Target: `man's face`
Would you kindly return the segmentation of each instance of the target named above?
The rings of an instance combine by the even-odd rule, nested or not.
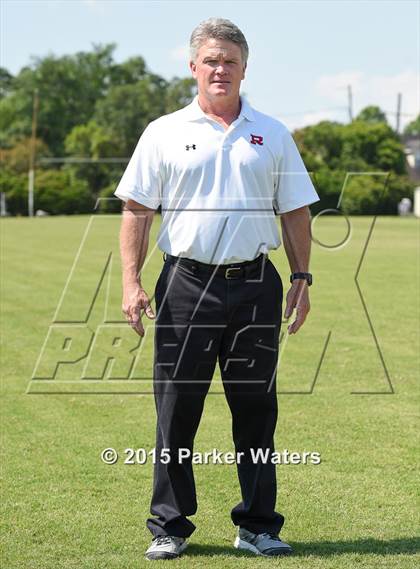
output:
[[[236,44],[227,40],[209,39],[199,48],[195,63],[190,61],[190,67],[193,77],[197,80],[198,92],[202,95],[211,100],[219,99],[224,97],[229,98],[235,98],[239,95],[240,85],[245,73],[245,66],[242,60],[241,48]]]

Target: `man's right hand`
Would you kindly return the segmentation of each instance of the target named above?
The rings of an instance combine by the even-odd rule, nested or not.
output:
[[[128,322],[138,335],[142,337],[144,336],[144,328],[141,319],[143,311],[149,319],[154,319],[155,315],[150,303],[150,301],[145,291],[140,284],[136,283],[132,285],[124,285],[122,310]]]

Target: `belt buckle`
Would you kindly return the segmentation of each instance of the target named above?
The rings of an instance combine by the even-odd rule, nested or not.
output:
[[[231,280],[232,279],[239,278],[239,274],[237,277],[233,276],[231,276],[231,272],[234,271],[242,271],[242,267],[229,267],[231,268],[227,268],[225,272],[225,279]]]

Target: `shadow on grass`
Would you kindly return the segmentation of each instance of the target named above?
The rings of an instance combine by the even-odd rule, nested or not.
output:
[[[414,537],[412,538],[400,538],[386,541],[372,538],[349,541],[338,541],[302,542],[291,542],[294,552],[293,557],[299,556],[303,557],[308,556],[316,556],[320,557],[350,554],[368,554],[387,555],[414,554],[420,551],[420,537]],[[244,551],[235,550],[232,546],[225,546],[193,544],[189,544],[188,551],[188,555],[201,556],[209,557],[219,555],[226,555],[238,557],[256,557],[252,554]]]
[[[414,554],[420,551],[420,537],[413,537],[411,538],[398,538],[390,540],[383,540],[371,538],[345,541],[331,541],[292,543],[295,556],[306,556],[310,555],[321,556],[336,555],[353,553],[362,554],[392,555],[405,554]]]

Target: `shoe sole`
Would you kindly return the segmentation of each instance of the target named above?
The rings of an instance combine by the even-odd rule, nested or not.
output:
[[[179,558],[185,550],[187,548],[188,544],[189,543],[185,542],[180,546],[179,553],[163,552],[165,551],[146,554],[144,559],[149,560],[169,560]]]
[[[276,555],[271,555],[265,554],[257,549],[255,546],[248,542],[237,537],[236,538],[234,543],[234,547],[238,549],[248,551],[260,556],[270,557],[283,556],[291,555],[292,551],[288,549],[284,548],[284,550],[279,548],[279,553]]]

